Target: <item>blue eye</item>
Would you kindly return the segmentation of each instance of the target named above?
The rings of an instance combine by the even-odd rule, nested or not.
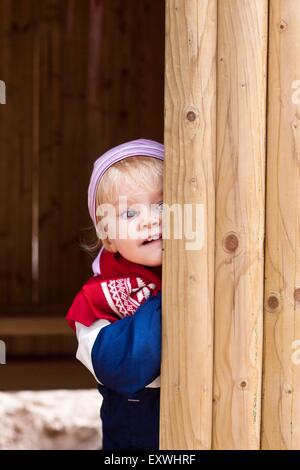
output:
[[[137,211],[133,209],[127,209],[127,211],[125,211],[119,216],[122,218],[126,220],[128,219],[132,219],[137,213]],[[163,212],[164,207],[164,203],[162,202],[156,204],[157,207],[160,212]]]
[[[135,214],[137,212],[133,210],[128,209],[130,210],[128,210],[121,214],[121,217],[126,219],[131,218],[134,216],[134,215],[130,217],[128,214],[133,213]]]

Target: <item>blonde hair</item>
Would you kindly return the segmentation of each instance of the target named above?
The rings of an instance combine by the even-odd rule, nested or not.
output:
[[[153,181],[162,180],[163,174],[163,161],[154,157],[138,156],[133,156],[131,157],[127,157],[111,166],[103,175],[98,186],[96,196],[96,206],[107,203],[113,203],[118,196],[120,185],[124,186],[128,183],[133,183],[136,187],[140,187],[151,190],[153,189]],[[105,239],[95,238],[95,229],[94,227],[93,234],[93,238],[90,242],[82,243],[81,245],[83,249],[93,255],[103,246],[109,250],[109,242]],[[96,222],[101,224],[99,217],[96,217]]]

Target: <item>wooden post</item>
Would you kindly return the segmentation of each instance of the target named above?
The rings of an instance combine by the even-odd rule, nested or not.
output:
[[[169,207],[177,202],[184,212],[184,204],[190,204],[193,212],[193,230],[203,231],[203,245],[193,250],[186,249],[189,242],[187,234],[189,221],[186,217],[183,224],[184,236],[180,239],[174,239],[174,228],[171,224],[170,239],[164,245],[163,270],[163,326],[160,448],[165,449],[209,449],[211,445],[213,330],[214,251],[215,187],[216,61],[217,0],[166,0],[165,112],[165,149],[164,202]],[[203,208],[204,221],[200,219]],[[202,225],[197,227],[197,220]]]
[[[299,222],[300,216],[300,42],[299,38],[300,24],[300,4],[298,0],[271,0],[270,5],[269,74],[268,133],[267,203],[266,226],[265,317],[264,354],[264,379],[263,383],[264,393],[262,420],[262,449],[300,449],[300,405],[299,398],[300,376],[300,359],[299,355],[300,337],[300,230]]]
[[[260,421],[263,321],[263,292],[264,204],[266,108],[267,17],[268,9],[266,0],[228,0],[218,2],[218,71],[217,88],[218,92],[217,111],[216,238],[215,293],[215,338],[213,444],[214,449],[258,449],[260,445]]]

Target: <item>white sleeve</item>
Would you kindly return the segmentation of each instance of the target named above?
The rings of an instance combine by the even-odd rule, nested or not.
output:
[[[75,322],[77,339],[78,341],[78,346],[76,354],[76,358],[86,366],[94,376],[97,382],[100,383],[96,376],[93,368],[91,354],[94,343],[101,329],[111,323],[108,320],[100,319],[95,321],[91,326],[87,327],[78,322]]]

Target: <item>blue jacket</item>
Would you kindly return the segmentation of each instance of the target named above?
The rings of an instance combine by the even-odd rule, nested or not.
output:
[[[106,320],[99,332],[95,329],[90,353],[91,361],[91,369],[99,383],[98,387],[103,399],[101,410],[101,415],[103,426],[103,449],[107,450],[140,449],[146,450],[159,449],[159,411],[160,389],[157,385],[157,379],[160,373],[161,351],[161,291],[156,296],[152,296],[136,310],[135,314],[110,324]],[[81,338],[87,338],[89,334],[83,334]],[[83,327],[87,333],[88,328]]]

